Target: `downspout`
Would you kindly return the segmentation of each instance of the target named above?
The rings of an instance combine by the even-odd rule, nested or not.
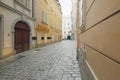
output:
[[[32,0],[32,18],[34,18],[34,0]]]

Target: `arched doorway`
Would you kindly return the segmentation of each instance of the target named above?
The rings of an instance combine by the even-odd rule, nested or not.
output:
[[[14,38],[14,47],[16,51],[16,53],[24,52],[25,51],[29,50],[30,46],[30,29],[28,25],[24,22],[23,21],[19,21],[15,24],[14,31],[15,29]]]

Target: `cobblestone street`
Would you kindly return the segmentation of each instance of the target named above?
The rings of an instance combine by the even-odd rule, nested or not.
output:
[[[14,56],[11,56],[10,58],[0,61],[0,80],[81,80],[80,71],[79,66],[78,68],[78,63],[76,59],[76,42],[74,41],[62,41],[57,43],[33,50],[24,52]]]

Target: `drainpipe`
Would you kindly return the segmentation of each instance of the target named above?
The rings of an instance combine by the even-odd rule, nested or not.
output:
[[[32,0],[32,18],[34,18],[34,0]]]

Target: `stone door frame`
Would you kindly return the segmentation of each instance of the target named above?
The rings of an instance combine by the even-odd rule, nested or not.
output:
[[[30,50],[32,47],[32,26],[28,21],[23,19],[24,18],[20,18],[16,19],[13,23],[11,28],[12,32],[12,45],[13,53],[14,51],[16,55],[15,45],[14,47],[15,43],[14,45],[15,41],[14,43],[14,32],[15,32],[14,28],[16,23],[20,21],[22,21],[26,23],[26,25],[27,23],[30,29]]]

